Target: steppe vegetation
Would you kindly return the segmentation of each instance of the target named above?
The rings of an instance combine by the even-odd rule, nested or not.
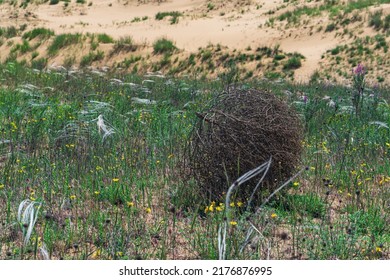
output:
[[[234,83],[242,89],[250,87],[265,89],[277,95],[297,111],[304,126],[303,143],[304,153],[298,168],[304,170],[257,212],[247,211],[246,199],[231,200],[225,257],[233,259],[373,259],[388,258],[390,241],[389,221],[390,177],[389,144],[390,124],[389,89],[372,87],[364,83],[365,69],[360,66],[351,78],[354,87],[316,83],[302,85],[258,80],[236,83],[243,80],[233,69],[216,80],[176,79],[153,73],[146,76],[126,75],[98,71],[86,72],[67,70],[62,68],[39,71],[27,68],[13,61],[1,66],[0,122],[1,126],[1,167],[0,196],[1,206],[1,259],[34,259],[38,258],[71,259],[214,259],[219,257],[218,231],[224,221],[226,207],[223,192],[215,195],[221,199],[209,201],[194,181],[182,176],[182,166],[194,124],[199,120],[197,116],[215,96]]]
[[[390,259],[390,162],[389,17],[388,0],[343,1],[339,0],[310,1],[286,0],[274,5],[252,0],[211,0],[190,9],[171,9],[150,14],[141,13],[119,22],[110,23],[115,28],[141,28],[148,26],[178,29],[194,22],[217,19],[223,21],[221,34],[242,20],[256,20],[256,37],[245,46],[211,42],[190,50],[180,47],[180,43],[169,36],[158,36],[152,40],[137,40],[131,32],[115,36],[101,26],[93,32],[83,31],[93,24],[84,19],[58,30],[40,23],[34,7],[39,4],[53,9],[64,17],[75,11],[83,16],[102,3],[81,1],[34,1],[0,0],[0,4],[14,8],[6,24],[0,20],[0,259]],[[216,99],[235,91],[244,92],[250,89],[273,95],[296,114],[300,122],[298,156],[290,162],[257,161],[255,170],[241,170],[238,159],[237,174],[226,172],[219,166],[210,164],[209,173],[227,174],[222,183],[215,187],[199,181],[187,163],[191,156],[194,136],[202,135],[205,121],[213,124],[216,115],[207,115],[207,111]],[[260,180],[271,169],[269,163],[288,167],[288,177],[272,183]],[[134,4],[158,7],[168,1],[137,1],[104,3],[106,9]],[[251,185],[261,181],[255,201],[251,199],[251,192],[239,190],[242,182],[253,175]],[[305,46],[325,40],[334,41],[325,51],[313,52]],[[245,113],[232,117],[226,106],[217,109],[234,121],[248,122]],[[307,68],[311,70],[306,83],[296,82],[299,72]],[[262,42],[267,36],[281,38],[266,44]],[[229,145],[248,154],[247,146]],[[203,167],[207,168],[210,155],[204,155]],[[286,45],[295,43],[296,49],[286,51]]]

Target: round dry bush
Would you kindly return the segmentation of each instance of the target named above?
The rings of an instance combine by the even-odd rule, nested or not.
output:
[[[300,160],[303,132],[299,117],[287,104],[270,92],[252,89],[246,90],[234,89],[218,96],[212,106],[205,112],[197,114],[199,118],[190,140],[186,169],[196,181],[206,199],[213,200],[220,200],[226,193],[230,185],[240,176],[262,164],[272,158],[272,164],[263,182],[255,195],[259,199],[265,190],[271,191],[277,188],[283,181],[292,176]],[[257,182],[261,178],[257,177],[240,186],[235,194],[237,199],[244,201],[250,197]]]

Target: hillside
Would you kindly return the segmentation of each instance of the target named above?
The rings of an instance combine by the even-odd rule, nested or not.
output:
[[[71,1],[14,1],[2,0],[0,6],[0,58],[2,62],[16,59],[37,68],[54,66],[108,68],[131,72],[143,73],[160,71],[165,74],[215,77],[234,67],[241,73],[243,78],[264,77],[271,79],[286,78],[304,82],[317,78],[333,82],[350,80],[351,69],[362,62],[368,70],[368,79],[373,83],[389,83],[389,71],[390,63],[388,50],[390,17],[390,0],[332,1],[300,1],[286,0],[266,1],[244,0],[224,1],[218,0],[124,1],[94,0],[87,2],[83,0]]]

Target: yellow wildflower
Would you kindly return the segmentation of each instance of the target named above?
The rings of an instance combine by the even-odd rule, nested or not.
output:
[[[70,198],[72,200],[76,199],[76,195],[71,195]]]
[[[127,206],[129,207],[133,207],[134,205],[134,203],[132,202],[127,202]]]
[[[382,248],[380,247],[376,247],[376,250],[375,251],[379,253],[382,252]]]
[[[235,221],[230,221],[230,225],[235,226],[237,225],[237,222]]]
[[[115,182],[119,182],[119,178],[113,178],[112,181]]]
[[[99,195],[101,193],[99,191],[95,191],[94,193],[95,195]]]
[[[237,207],[242,207],[243,206],[243,202],[240,202],[240,201],[236,203],[237,205]]]
[[[148,206],[145,210],[149,215],[152,211],[153,210],[149,207]]]
[[[275,213],[272,213],[271,216],[271,218],[277,218],[279,216]]]

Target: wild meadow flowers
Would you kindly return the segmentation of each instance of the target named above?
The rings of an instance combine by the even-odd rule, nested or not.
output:
[[[110,83],[109,79],[93,73],[72,73],[72,78],[65,83],[66,77],[58,73],[41,72],[37,73],[21,68],[13,74],[4,71],[0,64],[0,77],[7,88],[0,88],[0,208],[0,238],[3,250],[0,254],[1,259],[201,259],[287,259],[372,259],[389,258],[388,208],[390,180],[390,141],[388,137],[390,122],[389,91],[385,88],[374,89],[380,94],[378,110],[371,112],[369,106],[360,107],[362,117],[358,118],[352,113],[354,108],[348,88],[343,86],[276,84],[260,81],[257,85],[282,94],[287,87],[291,92],[290,101],[302,101],[302,93],[309,98],[304,106],[299,105],[296,110],[306,114],[303,119],[305,125],[302,164],[310,167],[269,199],[271,192],[262,192],[264,205],[249,204],[250,198],[236,197],[234,189],[226,202],[227,186],[224,193],[206,194],[197,192],[194,182],[183,180],[178,171],[196,115],[210,99],[213,93],[223,89],[219,81],[204,82],[187,79],[152,78],[155,82],[142,84],[143,77],[121,75],[122,84]],[[363,79],[365,71],[362,65],[353,75],[364,87],[364,94],[370,92]],[[13,89],[26,81],[40,86],[32,90],[21,92]],[[157,104],[144,104],[130,101],[135,96],[143,99],[156,100]],[[328,106],[330,98],[342,107],[351,107],[346,111]],[[253,188],[267,167],[263,164],[254,180]],[[112,128],[116,134],[105,135]],[[125,86],[126,81],[138,86]],[[266,186],[259,184],[258,191]],[[55,90],[43,90],[47,86]]]

